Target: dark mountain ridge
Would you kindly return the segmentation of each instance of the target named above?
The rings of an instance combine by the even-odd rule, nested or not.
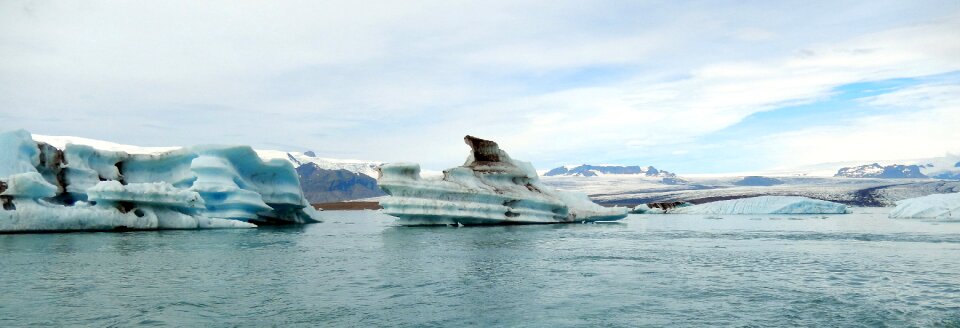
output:
[[[375,179],[368,176],[343,169],[332,170],[320,168],[316,163],[306,163],[296,168],[305,198],[312,204],[335,202],[365,198],[376,197],[385,195],[379,188]]]
[[[545,173],[544,176],[582,176],[587,177],[603,175],[644,175],[654,177],[677,177],[674,173],[662,170],[659,170],[652,166],[643,167],[639,166],[594,165],[585,164],[577,166],[565,166],[555,168]]]
[[[889,179],[912,178],[929,178],[921,172],[921,166],[917,165],[904,165],[896,164],[884,166],[877,163],[851,167],[846,167],[839,169],[835,177],[858,178],[885,178]]]

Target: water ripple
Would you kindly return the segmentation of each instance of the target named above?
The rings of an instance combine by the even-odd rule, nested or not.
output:
[[[409,228],[396,226],[391,219],[366,212],[350,212],[330,222],[302,227],[231,231],[193,231],[27,235],[0,236],[0,326],[394,326],[427,327],[472,326],[730,326],[753,327],[786,326],[915,326],[960,327],[960,223],[897,221],[874,215],[781,218],[724,216],[720,219],[678,216],[632,216],[623,223],[463,228]]]

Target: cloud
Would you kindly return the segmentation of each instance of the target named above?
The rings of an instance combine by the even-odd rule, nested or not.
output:
[[[872,105],[897,109],[894,113],[860,118],[848,121],[828,122],[824,125],[771,136],[762,143],[770,154],[779,160],[782,167],[794,167],[800,165],[857,160],[870,161],[916,159],[944,156],[948,153],[960,153],[960,129],[955,128],[960,125],[960,83],[916,86],[862,100]]]
[[[645,153],[673,145],[691,142],[702,136],[724,129],[756,113],[829,98],[836,87],[858,82],[927,75],[960,70],[960,62],[955,55],[960,47],[954,32],[960,28],[956,21],[942,21],[926,25],[890,30],[846,40],[838,44],[813,45],[804,48],[805,54],[743,62],[716,63],[693,70],[689,77],[673,81],[650,83],[642,80],[626,81],[613,86],[579,88],[485,105],[485,111],[492,113],[522,113],[507,140],[525,152],[535,154],[568,152],[584,157],[617,158],[617,153],[630,152]]]
[[[44,134],[69,134],[146,145],[188,144],[202,142],[244,143],[256,146],[294,145],[386,161],[413,160],[437,169],[462,159],[464,147],[458,140],[468,133],[496,139],[514,154],[542,165],[617,159],[639,161],[642,154],[694,143],[710,143],[701,139],[759,112],[825,99],[839,84],[936,74],[960,69],[957,8],[951,1],[846,3],[804,1],[750,4],[609,2],[605,3],[516,1],[419,1],[415,2],[291,1],[265,5],[255,2],[59,2],[3,1],[0,8],[0,116],[13,116],[6,124]],[[167,129],[141,129],[146,124]]]

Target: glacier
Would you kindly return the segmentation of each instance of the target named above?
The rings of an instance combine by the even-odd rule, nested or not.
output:
[[[464,140],[472,150],[464,165],[443,171],[442,177],[432,178],[421,177],[420,165],[412,163],[392,163],[379,166],[378,183],[381,189],[389,195],[380,201],[383,213],[397,217],[400,225],[458,225],[524,224],[578,222],[618,220],[627,216],[627,209],[622,207],[608,208],[593,203],[585,194],[558,190],[550,188],[540,182],[536,171],[530,163],[513,159],[494,142],[466,135]]]
[[[736,214],[841,214],[848,213],[847,206],[843,204],[797,196],[761,196],[755,197],[734,199],[707,203],[692,206],[675,208],[667,212],[673,214],[731,215]]]
[[[0,132],[0,232],[62,231],[85,230],[127,230],[222,228],[251,228],[259,225],[319,222],[319,213],[304,199],[296,172],[287,160],[262,160],[253,149],[247,146],[198,146],[178,148],[157,148],[130,154],[117,146],[104,149],[67,142],[57,146],[35,140],[28,131]]]
[[[951,193],[947,194],[933,194],[925,196],[901,200],[896,203],[896,206],[889,215],[890,218],[913,218],[936,219],[960,219],[960,193]]]

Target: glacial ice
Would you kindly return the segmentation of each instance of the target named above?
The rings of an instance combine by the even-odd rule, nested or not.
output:
[[[891,218],[916,218],[939,219],[960,219],[960,193],[952,193],[948,194],[935,194],[898,201],[895,207],[888,216]]]
[[[170,207],[181,209],[200,209],[205,208],[204,200],[197,192],[190,190],[177,188],[167,182],[122,184],[118,181],[109,180],[101,182],[87,190],[87,200],[100,203],[115,202],[128,202]]]
[[[606,208],[592,202],[585,194],[555,190],[541,183],[535,170],[530,163],[512,159],[495,142],[467,136],[463,139],[473,149],[464,165],[446,170],[441,178],[431,179],[421,177],[419,164],[397,163],[382,165],[379,169],[378,184],[389,196],[380,201],[384,213],[398,217],[401,225],[450,225],[523,224],[618,220],[626,216],[627,208]]]
[[[23,130],[0,133],[0,224],[0,232],[141,229],[249,228],[262,224],[306,223],[319,221],[318,214],[303,197],[297,176],[291,164],[285,160],[262,161],[252,148],[245,146],[199,146],[133,154],[122,151],[98,149],[87,145],[65,144],[62,149],[46,143],[34,141],[29,133]]]
[[[661,214],[669,212],[677,208],[684,207],[688,207],[693,205],[685,202],[656,202],[654,203],[640,204],[636,206],[630,210],[630,214]]]
[[[737,214],[842,214],[847,213],[847,206],[843,204],[797,196],[759,196],[706,203],[692,206],[676,208],[668,212],[674,214],[732,215]]]
[[[7,196],[13,198],[37,198],[52,197],[56,196],[58,188],[48,182],[37,172],[28,172],[24,173],[11,175],[5,183],[5,187],[0,196]]]

